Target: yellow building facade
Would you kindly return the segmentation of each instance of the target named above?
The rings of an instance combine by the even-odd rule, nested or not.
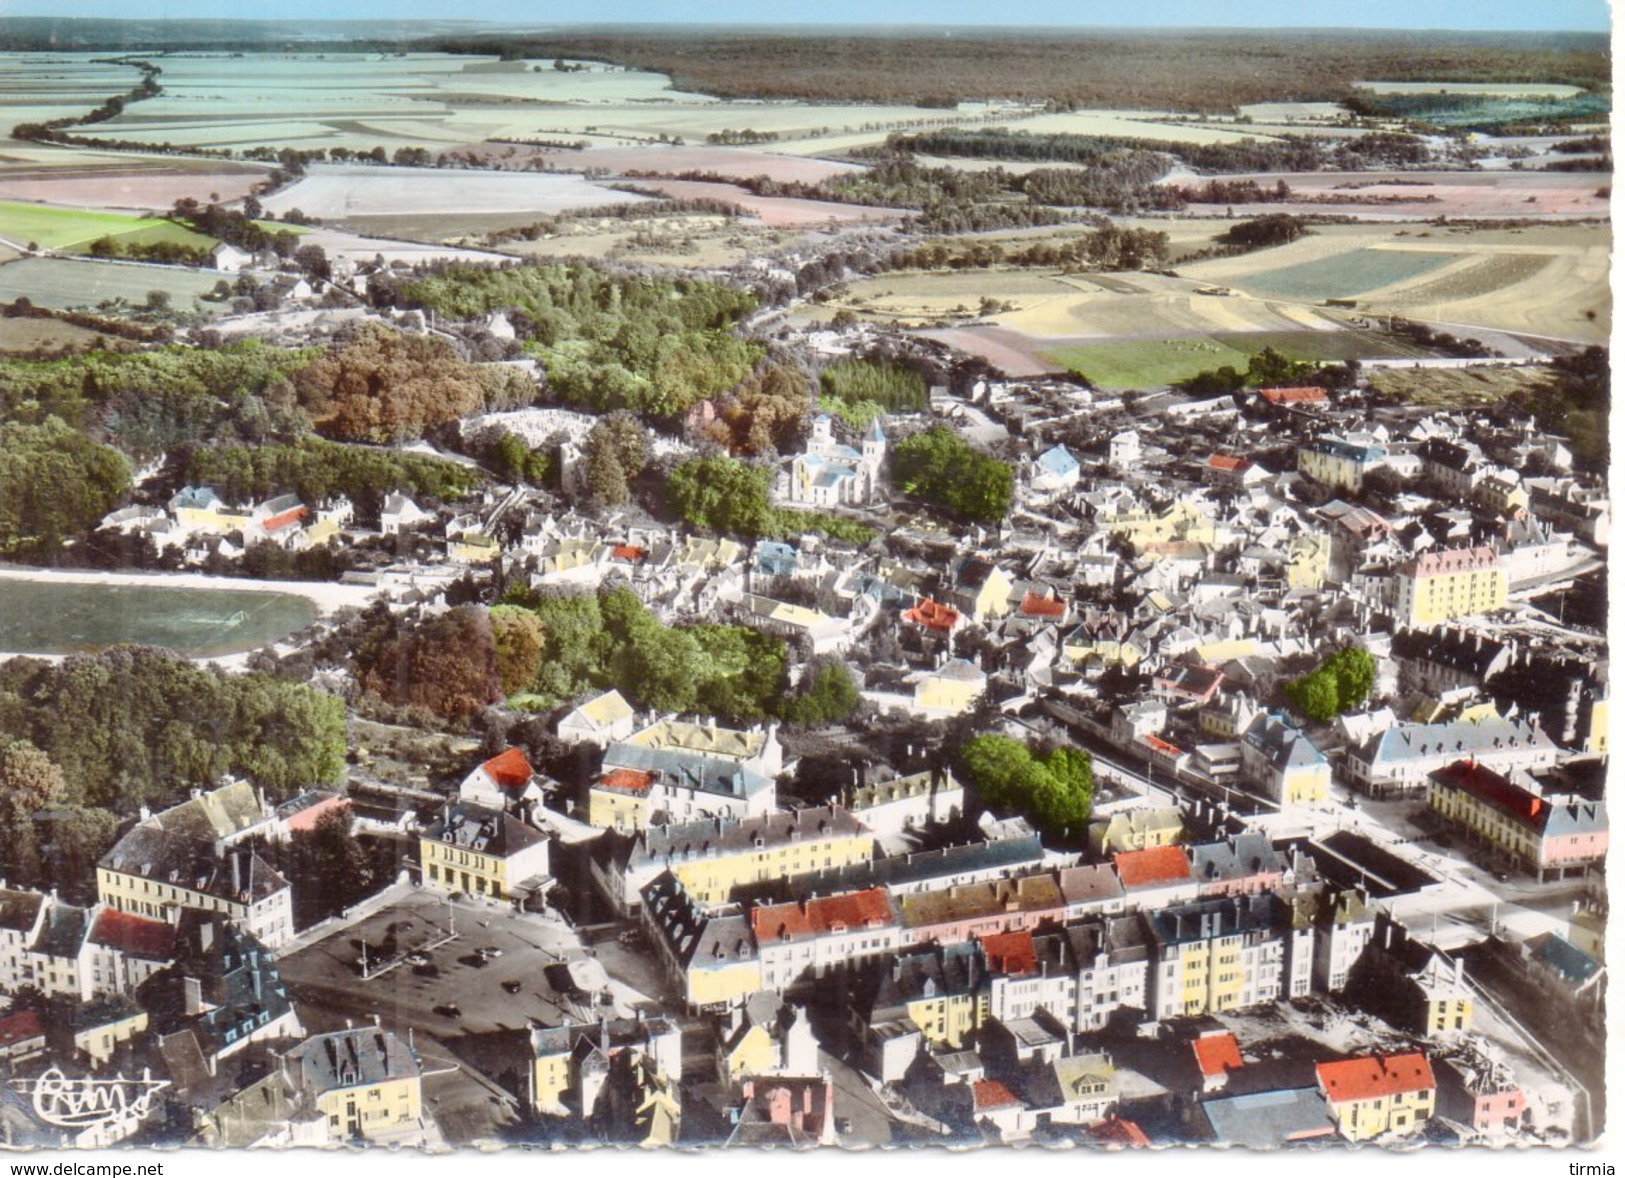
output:
[[[1482,547],[1427,553],[1402,566],[1395,575],[1396,621],[1411,628],[1424,627],[1462,617],[1488,613],[1504,608],[1507,602],[1508,580],[1493,549]]]
[[[984,1025],[989,1016],[988,998],[983,992],[921,997],[906,1004],[907,1017],[920,1027],[924,1039],[933,1046],[944,1046],[957,1050],[965,1046],[968,1039]]]
[[[695,859],[670,865],[670,869],[691,897],[700,904],[721,904],[728,900],[736,887],[770,880],[793,878],[819,871],[867,862],[873,855],[874,835],[864,832],[826,838],[797,839],[777,846],[752,847],[735,853]]]

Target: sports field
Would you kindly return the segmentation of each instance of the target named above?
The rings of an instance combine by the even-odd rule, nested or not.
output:
[[[0,579],[0,650],[10,653],[61,654],[92,652],[124,643],[162,646],[192,658],[214,657],[257,649],[308,625],[318,616],[315,604],[303,596],[248,591],[24,581]]]

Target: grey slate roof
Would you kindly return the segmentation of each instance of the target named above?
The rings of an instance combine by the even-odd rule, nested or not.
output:
[[[1317,1089],[1313,1087],[1264,1091],[1239,1096],[1214,1098],[1203,1102],[1202,1107],[1217,1143],[1256,1149],[1278,1149],[1295,1141],[1327,1136],[1335,1130],[1326,1102]]]

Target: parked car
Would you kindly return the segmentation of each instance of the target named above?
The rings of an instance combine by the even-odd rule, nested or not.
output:
[[[426,953],[419,951],[414,951],[407,954],[404,959],[408,964],[417,965],[425,965],[429,963],[430,959]]]
[[[462,1014],[460,1008],[455,1004],[441,1004],[433,1008],[434,1013],[443,1017],[457,1019],[461,1018]]]
[[[486,947],[478,950],[479,954],[489,959],[501,958],[502,954],[502,949],[494,947]]]
[[[522,983],[517,980],[509,980],[501,983],[502,989],[510,994],[518,994],[522,988]]]

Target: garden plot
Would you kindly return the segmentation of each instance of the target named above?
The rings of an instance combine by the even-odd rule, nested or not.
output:
[[[324,220],[341,221],[349,217],[404,215],[522,213],[546,216],[586,207],[636,203],[647,198],[593,184],[577,175],[456,171],[433,169],[326,165],[313,167],[303,180],[264,199],[265,208],[278,216],[294,208]]]

